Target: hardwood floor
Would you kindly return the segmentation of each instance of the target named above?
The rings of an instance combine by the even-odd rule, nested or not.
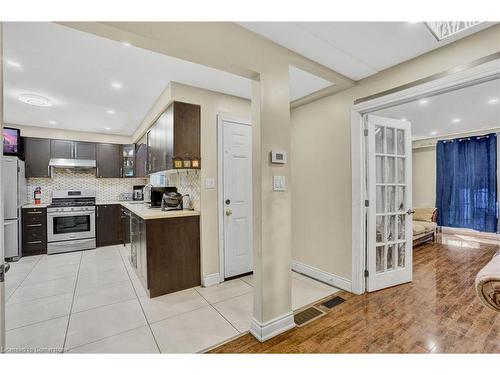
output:
[[[296,328],[263,343],[258,342],[250,333],[214,349],[210,353],[484,353],[500,353],[500,314],[483,306],[475,295],[474,280],[477,273],[500,248],[500,242],[474,239],[470,237],[443,235],[434,243],[421,245],[414,249],[414,282],[359,296],[344,292],[339,293],[346,301],[330,310],[327,315],[300,328]]]

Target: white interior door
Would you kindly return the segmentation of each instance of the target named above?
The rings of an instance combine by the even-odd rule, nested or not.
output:
[[[373,291],[412,281],[412,211],[411,207],[412,197],[412,167],[411,124],[406,121],[368,115],[366,120],[368,132],[367,157],[368,176],[367,181],[367,189],[369,204],[368,208],[367,245],[367,267],[368,271],[367,290]]]
[[[224,277],[227,278],[253,271],[252,246],[252,136],[251,125],[222,119],[223,169],[223,211],[224,223],[223,227],[224,237]]]

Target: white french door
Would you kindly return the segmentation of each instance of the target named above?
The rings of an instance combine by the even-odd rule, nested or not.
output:
[[[368,196],[367,241],[367,291],[373,291],[408,282],[412,280],[412,174],[411,124],[406,121],[367,115],[365,122],[368,131],[367,148],[367,192]]]
[[[223,174],[223,211],[224,223],[223,227],[224,235],[224,279],[253,271],[252,226],[252,129],[249,123],[245,123],[229,120],[223,116],[222,120]]]

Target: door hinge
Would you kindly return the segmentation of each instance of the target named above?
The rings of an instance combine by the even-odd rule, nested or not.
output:
[[[368,136],[368,129],[364,129],[364,136]]]
[[[364,277],[369,277],[369,272],[370,271],[366,270],[364,272]]]
[[[369,200],[365,200],[365,207],[369,207]]]

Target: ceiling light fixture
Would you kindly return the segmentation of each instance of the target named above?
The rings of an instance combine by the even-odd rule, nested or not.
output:
[[[122,88],[122,84],[118,82],[113,82],[111,85],[112,87],[116,89],[120,89]]]
[[[459,118],[454,118],[450,121],[453,123],[460,123],[461,121],[461,119]]]
[[[499,103],[499,98],[495,97],[494,98],[490,98],[488,101],[488,104],[495,104]]]
[[[407,121],[407,118],[401,118],[402,121]]]
[[[425,24],[430,31],[437,40],[438,41],[451,37],[466,30],[480,24],[484,21],[435,21],[433,22],[425,22]]]
[[[51,125],[56,125],[57,123],[57,122],[53,120],[49,120],[48,123]]]
[[[427,99],[423,98],[425,99],[420,99],[419,102],[420,105],[427,105],[429,103],[429,99]]]
[[[17,99],[26,104],[27,104],[40,107],[51,107],[52,105],[51,101],[47,98],[40,95],[34,94],[21,94]]]
[[[105,112],[111,115],[115,114],[115,111],[111,109],[109,109]]]
[[[437,135],[437,131],[431,131],[429,134],[432,136]]]
[[[109,127],[105,127],[105,130],[109,130],[108,131],[112,129]]]
[[[130,47],[133,45],[129,42],[124,41],[123,43],[122,41],[122,45],[126,47]]]
[[[15,61],[11,60],[7,60],[6,63],[8,66],[13,67],[19,69],[23,68],[21,67],[23,66],[19,63]]]

